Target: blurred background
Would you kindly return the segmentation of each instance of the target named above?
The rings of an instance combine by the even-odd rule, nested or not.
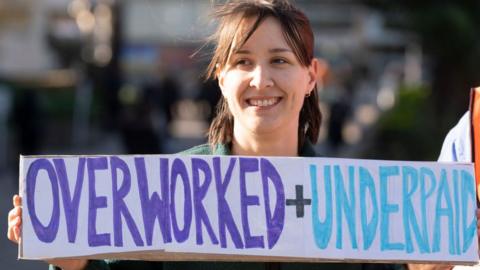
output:
[[[208,17],[213,5],[206,0],[0,0],[0,218],[3,232],[7,227],[7,213],[11,206],[11,196],[18,191],[18,156],[45,154],[133,154],[174,153],[206,141],[205,135],[220,93],[215,82],[204,82],[203,73],[210,56],[208,47],[198,51],[214,28]],[[317,150],[322,156],[406,160],[436,160],[445,134],[468,108],[469,88],[480,84],[480,16],[480,1],[465,1],[297,0],[297,4],[310,18],[316,37],[316,56],[324,59],[328,68],[319,78],[320,104],[324,116]],[[17,247],[2,236],[0,243],[0,265],[6,269],[34,269],[47,267],[41,262],[16,261]]]

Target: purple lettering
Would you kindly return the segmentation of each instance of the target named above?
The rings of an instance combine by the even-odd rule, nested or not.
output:
[[[171,234],[169,206],[169,191],[168,187],[169,181],[168,177],[169,173],[169,160],[166,158],[160,158],[160,173],[161,199],[157,192],[153,192],[150,198],[144,158],[135,158],[135,165],[137,173],[140,199],[142,210],[143,220],[146,237],[147,246],[152,246],[153,230],[155,221],[158,219],[164,243],[170,243],[172,240]]]
[[[281,177],[271,162],[267,159],[261,158],[260,161],[261,171],[263,186],[266,220],[268,236],[268,248],[271,250],[278,240],[280,236],[284,226],[285,214],[285,195]],[[273,215],[271,213],[270,207],[268,179],[270,179],[273,184],[275,188],[276,196],[276,200],[275,209]]]
[[[217,192],[218,208],[218,215],[219,229],[220,243],[222,248],[226,248],[226,230],[228,230],[236,248],[239,249],[243,248],[242,239],[233,219],[229,206],[225,198],[226,192],[231,179],[233,169],[235,165],[236,158],[230,158],[230,162],[224,179],[222,180],[221,170],[220,159],[219,157],[214,157],[213,162],[215,178]]]
[[[85,158],[79,158],[78,163],[76,182],[73,194],[73,199],[70,193],[69,181],[67,176],[65,163],[63,159],[53,159],[53,160],[58,177],[60,188],[62,192],[62,200],[64,207],[65,216],[67,227],[68,240],[70,243],[74,243],[76,238],[77,229],[78,213],[79,204],[84,178],[85,162]]]
[[[108,168],[108,163],[106,157],[99,157],[97,158],[87,158],[87,164],[89,183],[89,200],[88,223],[88,243],[90,247],[103,246],[110,246],[110,234],[106,233],[102,234],[97,234],[96,227],[97,208],[107,208],[107,201],[105,196],[97,196],[95,186],[95,170],[104,170]]]
[[[114,236],[114,246],[123,246],[122,219],[122,214],[134,241],[137,246],[144,246],[144,244],[137,227],[124,201],[125,196],[129,193],[131,185],[131,176],[127,163],[118,157],[113,156],[110,158],[110,162],[112,177],[112,188],[113,210]],[[118,179],[117,170],[121,171],[123,175],[123,180],[122,185],[118,189]]]
[[[182,160],[177,158],[173,162],[172,166],[171,179],[170,192],[171,196],[171,200],[170,207],[174,235],[177,242],[182,243],[188,239],[191,224],[192,216],[192,205],[191,192],[190,185],[186,168]],[[177,179],[179,175],[183,182],[184,192],[184,213],[183,217],[184,221],[184,226],[181,230],[178,225],[176,215],[175,196],[175,192]]]
[[[55,239],[58,231],[59,223],[59,199],[57,179],[53,165],[46,159],[38,159],[33,161],[28,170],[26,178],[26,190],[28,211],[31,219],[33,228],[39,240],[46,243],[52,243]],[[35,207],[35,190],[37,177],[40,170],[45,170],[48,174],[52,189],[53,210],[49,224],[45,226],[41,223],[36,214]]]
[[[209,165],[205,160],[198,158],[192,158],[193,184],[193,192],[195,212],[196,234],[196,242],[199,246],[203,244],[202,227],[202,223],[204,224],[207,231],[213,244],[218,244],[218,240],[213,231],[211,224],[209,220],[205,209],[202,203],[202,201],[205,197],[210,184],[211,183],[212,175]],[[202,186],[200,183],[200,171],[202,171],[204,176],[204,181]]]
[[[250,230],[249,226],[248,213],[248,205],[259,205],[259,200],[258,196],[252,196],[247,194],[246,185],[246,173],[257,172],[259,169],[258,159],[254,158],[240,158],[240,188],[241,212],[243,228],[245,243],[245,248],[250,248],[259,247],[264,248],[264,243],[263,236],[252,236]]]

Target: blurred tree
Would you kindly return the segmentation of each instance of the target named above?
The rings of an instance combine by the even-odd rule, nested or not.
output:
[[[434,116],[433,106],[429,106],[429,101],[431,94],[429,89],[425,87],[404,87],[400,88],[396,106],[389,111],[383,114],[378,123],[377,131],[374,137],[372,147],[369,147],[362,157],[378,159],[407,160],[435,160],[440,150],[439,147],[443,138],[436,128],[436,124],[431,120]]]
[[[409,0],[405,1],[371,0],[365,0],[366,3],[387,13],[386,18],[407,18],[403,27],[418,34],[427,60],[430,78],[431,95],[425,98],[420,99],[407,110],[396,108],[393,113],[408,113],[409,110],[418,112],[417,117],[411,118],[405,116],[402,121],[415,121],[411,123],[404,123],[396,122],[396,124],[414,126],[421,120],[431,128],[430,133],[434,141],[441,142],[441,138],[445,135],[448,130],[468,108],[469,88],[480,84],[480,74],[478,66],[480,62],[480,6],[479,0],[447,1],[438,1],[434,0],[418,1]],[[432,157],[434,152],[438,154],[440,147],[440,143],[433,145],[425,138],[419,137],[414,144],[408,142],[408,136],[404,138],[400,136],[399,141],[405,140],[405,146],[412,145],[417,153],[412,159],[422,159]],[[419,106],[425,108],[432,106],[430,114],[423,114],[419,109],[412,106]],[[387,124],[383,122],[381,129],[394,123]],[[401,148],[394,151],[410,151]],[[393,25],[397,22],[391,21],[386,23]],[[382,121],[386,121],[390,118],[386,116]],[[404,131],[396,130],[400,134]],[[440,135],[440,139],[433,138]],[[428,150],[427,145],[433,149]],[[398,106],[404,106],[401,102]]]

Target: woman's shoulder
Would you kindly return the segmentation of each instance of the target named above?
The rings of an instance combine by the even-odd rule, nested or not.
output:
[[[299,152],[299,156],[304,157],[317,157],[318,155],[315,150],[314,145],[308,140],[306,140],[301,148]]]
[[[179,153],[177,154],[192,155],[230,155],[230,149],[227,145],[219,144],[215,145],[213,148],[211,144],[200,144],[202,145],[195,146]]]
[[[190,148],[183,151],[179,152],[179,154],[192,155],[213,155],[211,147],[209,144],[202,144]]]
[[[228,146],[221,144],[216,145],[214,148],[209,144],[201,144],[185,150],[178,153],[178,154],[183,155],[229,155],[231,154]],[[318,156],[316,152],[312,143],[307,140],[304,144],[300,150],[300,156],[305,157],[314,157]]]

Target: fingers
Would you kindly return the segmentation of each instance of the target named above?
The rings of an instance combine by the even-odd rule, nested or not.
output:
[[[11,221],[18,217],[19,218],[21,218],[22,214],[22,208],[18,206],[10,210],[9,214],[8,215],[8,219],[9,225]]]
[[[16,194],[13,198],[13,202],[14,208],[9,212],[8,217],[8,221],[7,238],[12,241],[16,243],[18,243],[19,240],[21,235],[21,230],[22,220],[21,218],[22,214],[21,201],[21,197],[17,195]]]
[[[13,206],[21,206],[22,202],[21,201],[21,197],[17,194],[16,193],[13,197]]]
[[[21,218],[22,217],[18,216],[9,221],[8,225],[7,238],[12,241],[16,243],[19,241],[21,233],[20,229],[21,227]],[[9,212],[15,211],[15,209],[14,209]]]
[[[20,207],[16,207],[9,212],[8,219],[8,229],[7,236],[11,241],[18,242],[18,241],[20,237],[20,230],[22,222],[21,217],[21,209]]]
[[[480,209],[477,208],[476,210],[477,224],[477,237],[478,235],[477,241],[478,239],[478,244],[480,247]],[[480,256],[480,249],[478,252]]]
[[[16,243],[17,242],[18,244],[20,237],[20,225],[15,225],[13,228],[13,235]],[[16,224],[20,224],[20,218],[18,218],[17,217]]]
[[[479,231],[480,227],[480,209],[476,209],[477,225],[477,233],[480,234],[480,229]]]

